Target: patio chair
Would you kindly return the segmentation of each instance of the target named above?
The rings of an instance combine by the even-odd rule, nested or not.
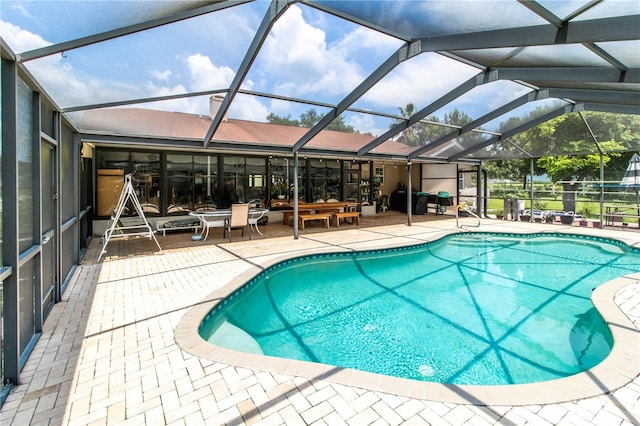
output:
[[[258,234],[263,235],[261,231],[260,231],[258,227],[258,223],[265,215],[268,211],[269,210],[261,210],[260,213],[254,214],[248,217],[249,229],[253,228]],[[268,217],[266,219],[268,222]]]
[[[553,223],[555,220],[555,216],[557,214],[553,211],[542,211],[541,216],[541,221],[544,222],[549,223]]]
[[[244,228],[246,227],[248,231],[249,239],[251,239],[251,229],[249,225],[249,204],[232,204],[231,209],[231,217],[226,219],[225,228],[223,235],[223,239],[228,230],[229,236],[229,240],[231,243],[231,231],[235,229],[242,229],[242,236],[244,236]]]

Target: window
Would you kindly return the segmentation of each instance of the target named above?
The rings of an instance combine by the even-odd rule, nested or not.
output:
[[[195,182],[194,176],[193,155],[175,154],[167,154],[167,178],[168,206],[166,212],[168,214],[186,214],[194,209],[194,195],[193,191]]]
[[[218,207],[217,180],[218,175],[217,170],[218,163],[217,156],[194,156],[193,164],[194,180],[194,191],[195,209],[209,209]]]
[[[248,203],[262,205],[266,205],[265,194],[266,159],[265,158],[237,156],[225,156],[223,159],[224,167],[222,201],[223,207],[228,207],[234,203]]]
[[[100,216],[110,216],[115,208],[121,193],[125,174],[132,174],[132,182],[135,192],[144,211],[145,215],[159,215],[161,211],[160,206],[161,193],[160,180],[160,154],[153,152],[127,152],[106,150],[108,151],[98,151],[97,156],[97,204],[96,213]],[[125,211],[128,215],[136,214],[135,209],[130,204]]]

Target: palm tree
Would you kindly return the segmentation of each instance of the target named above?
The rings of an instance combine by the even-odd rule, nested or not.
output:
[[[423,144],[422,136],[423,130],[421,123],[417,123],[412,126],[408,127],[399,134],[397,141],[409,146],[419,146]],[[413,103],[408,103],[405,108],[399,107],[400,112],[402,117],[408,119],[416,113],[415,106]],[[389,127],[393,127],[405,120],[397,119]]]

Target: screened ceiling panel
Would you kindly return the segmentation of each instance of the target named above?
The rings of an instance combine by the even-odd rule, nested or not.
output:
[[[196,98],[182,99],[175,99],[168,101],[162,101],[129,105],[125,107],[93,109],[69,113],[68,116],[73,122],[78,124],[79,131],[90,133],[102,133],[106,127],[115,135],[123,135],[139,137],[161,138],[166,137],[171,139],[202,140],[211,122],[210,114],[179,113],[166,111],[173,109],[188,109],[192,103],[209,104],[209,96],[201,96]]]
[[[587,67],[612,67],[609,63],[582,45],[570,44],[572,45],[540,46],[533,46],[525,48],[510,58],[504,60],[500,65],[502,67],[555,67],[564,66]]]
[[[453,139],[443,146],[447,149],[438,151],[438,150],[433,151],[433,155],[437,154],[445,158],[449,158],[453,156],[456,156],[469,150],[477,146],[479,146],[491,140],[496,139],[496,135],[486,133],[474,132],[468,132]],[[477,150],[473,150],[474,156]]]
[[[640,2],[634,1],[604,1],[596,4],[592,7],[574,18],[575,21],[589,20],[594,19],[600,19],[623,16],[636,15],[640,13]],[[593,3],[587,1],[571,2],[569,3],[577,3],[578,7]],[[545,5],[556,3],[561,4],[564,2],[546,1],[541,3]]]
[[[375,137],[378,137],[382,135],[401,119],[399,112],[393,116],[389,116],[370,114],[361,111],[357,112],[352,112],[348,111],[342,114],[344,118],[345,122],[353,126],[357,129],[366,129],[368,130],[358,132],[361,133],[369,134]]]
[[[285,120],[300,121],[310,116],[321,117],[329,111],[331,107],[325,104],[316,103],[312,104],[300,100],[294,101],[288,98],[262,96],[240,93],[236,97],[228,113],[228,117],[236,117],[243,116],[243,119],[265,123],[269,122],[268,117],[271,114]],[[251,111],[250,116],[244,111]],[[279,123],[276,119],[270,121]]]
[[[437,118],[440,122],[450,124],[462,126],[473,120],[485,115],[494,110],[530,92],[531,89],[517,83],[505,80],[500,80],[479,86],[463,94],[458,98],[429,115],[429,119]]]
[[[227,9],[157,27],[63,52],[59,54],[26,62],[26,67],[35,76],[46,91],[64,108],[137,100],[211,90],[227,90],[255,33],[263,12],[241,4],[235,12],[242,10],[252,17],[246,19],[244,27],[239,28],[231,10]],[[209,110],[206,102],[198,104],[195,98],[191,104],[180,102],[187,107],[174,111],[205,113]]]
[[[402,42],[396,39],[337,17],[320,12],[313,8],[302,5],[287,9],[274,24],[243,83],[244,87],[278,96],[297,98],[316,102],[336,104],[353,90],[397,49],[401,46]],[[332,39],[332,29],[339,27],[344,36],[338,39]]]
[[[640,2],[633,0],[452,1],[448,0],[270,1],[4,1],[0,2],[3,59],[14,60],[30,74],[81,133],[81,139],[107,144],[110,134],[118,144],[128,137],[136,143],[215,150],[266,151],[327,155],[340,151],[349,156],[449,161],[584,151],[584,145],[567,143],[557,147],[540,142],[528,150],[513,149],[520,132],[559,115],[584,111],[585,121],[597,123],[604,111],[627,116],[619,121],[635,135],[640,113]],[[333,131],[336,116],[350,133]],[[628,149],[635,149],[637,141],[626,141]]]
[[[561,1],[561,2],[553,0],[541,0],[537,2],[543,7],[549,11],[556,16],[563,19],[570,17],[575,11],[585,6],[586,2],[582,0]]]
[[[27,49],[17,50],[19,52],[86,37],[120,28],[134,25],[175,15],[179,13],[221,2],[220,1],[182,0],[142,1],[137,0],[117,1],[59,0],[61,1],[2,1],[2,20],[9,22],[19,22],[22,29],[40,37],[30,37],[30,44]]]
[[[596,46],[604,50],[628,67],[639,68],[640,66],[640,41],[636,40],[631,40],[627,41],[596,43]]]
[[[412,104],[412,112],[417,112],[451,91],[455,89],[469,79],[478,74],[479,69],[435,53],[425,53],[403,61],[390,72],[353,104],[354,108],[369,109],[388,114],[399,115],[409,118],[407,107]]]
[[[511,47],[507,47],[503,48],[490,48],[484,49],[462,50],[454,50],[450,52],[457,57],[461,58],[475,64],[477,64],[488,68],[500,65],[502,61],[518,53],[522,49]]]
[[[424,121],[422,121],[409,127],[398,135],[393,141],[403,146],[403,152],[411,153],[424,146],[429,142],[433,141],[452,132],[458,130],[458,127]],[[374,151],[380,153],[393,154],[395,145],[382,145]]]
[[[507,132],[524,123],[530,121],[543,115],[550,111],[555,110],[567,105],[567,103],[557,99],[545,99],[537,101],[533,101],[514,109],[508,113],[494,119],[482,125],[482,129],[492,132],[499,133]]]
[[[471,0],[453,2],[446,0],[420,2],[409,0],[400,0],[396,1],[310,1],[309,4],[317,4],[339,13],[366,22],[375,27],[380,28],[407,40],[444,35],[537,25],[544,24],[545,21],[515,2],[495,1],[484,1],[480,2]]]
[[[593,91],[593,96],[597,98],[598,91],[619,91],[633,97],[640,97],[640,83],[635,83],[603,82],[597,82],[586,81],[582,82],[576,82],[571,84],[570,90],[588,90]],[[542,80],[530,80],[529,83],[540,88],[550,88],[567,89],[567,85],[566,81]]]
[[[455,156],[467,149],[456,139],[452,140],[452,141],[436,150],[432,151],[428,155],[441,159],[446,161],[449,157]],[[487,152],[491,152],[494,156],[498,152],[507,152],[504,147],[493,144],[487,148],[474,151],[472,155],[468,155],[467,158],[474,158],[477,156],[484,156],[488,155]],[[482,137],[485,141],[490,139],[490,135],[483,135]],[[507,146],[508,149],[511,146]]]
[[[489,146],[474,152],[471,154],[466,156],[467,159],[480,159],[484,161],[502,160],[518,158],[532,158],[527,152],[520,149],[509,140],[502,140],[504,141],[499,141]],[[456,154],[453,152],[446,152],[450,156]]]

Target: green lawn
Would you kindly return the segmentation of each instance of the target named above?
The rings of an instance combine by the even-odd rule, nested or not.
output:
[[[599,203],[591,200],[582,200],[578,198],[576,205],[577,212],[588,218],[595,218],[599,217]],[[535,210],[546,210],[563,211],[563,204],[561,200],[534,200]],[[504,203],[503,199],[492,199],[489,200],[487,209],[489,214],[497,214],[503,211]],[[531,204],[529,199],[524,199],[525,205],[525,209],[530,209]]]

